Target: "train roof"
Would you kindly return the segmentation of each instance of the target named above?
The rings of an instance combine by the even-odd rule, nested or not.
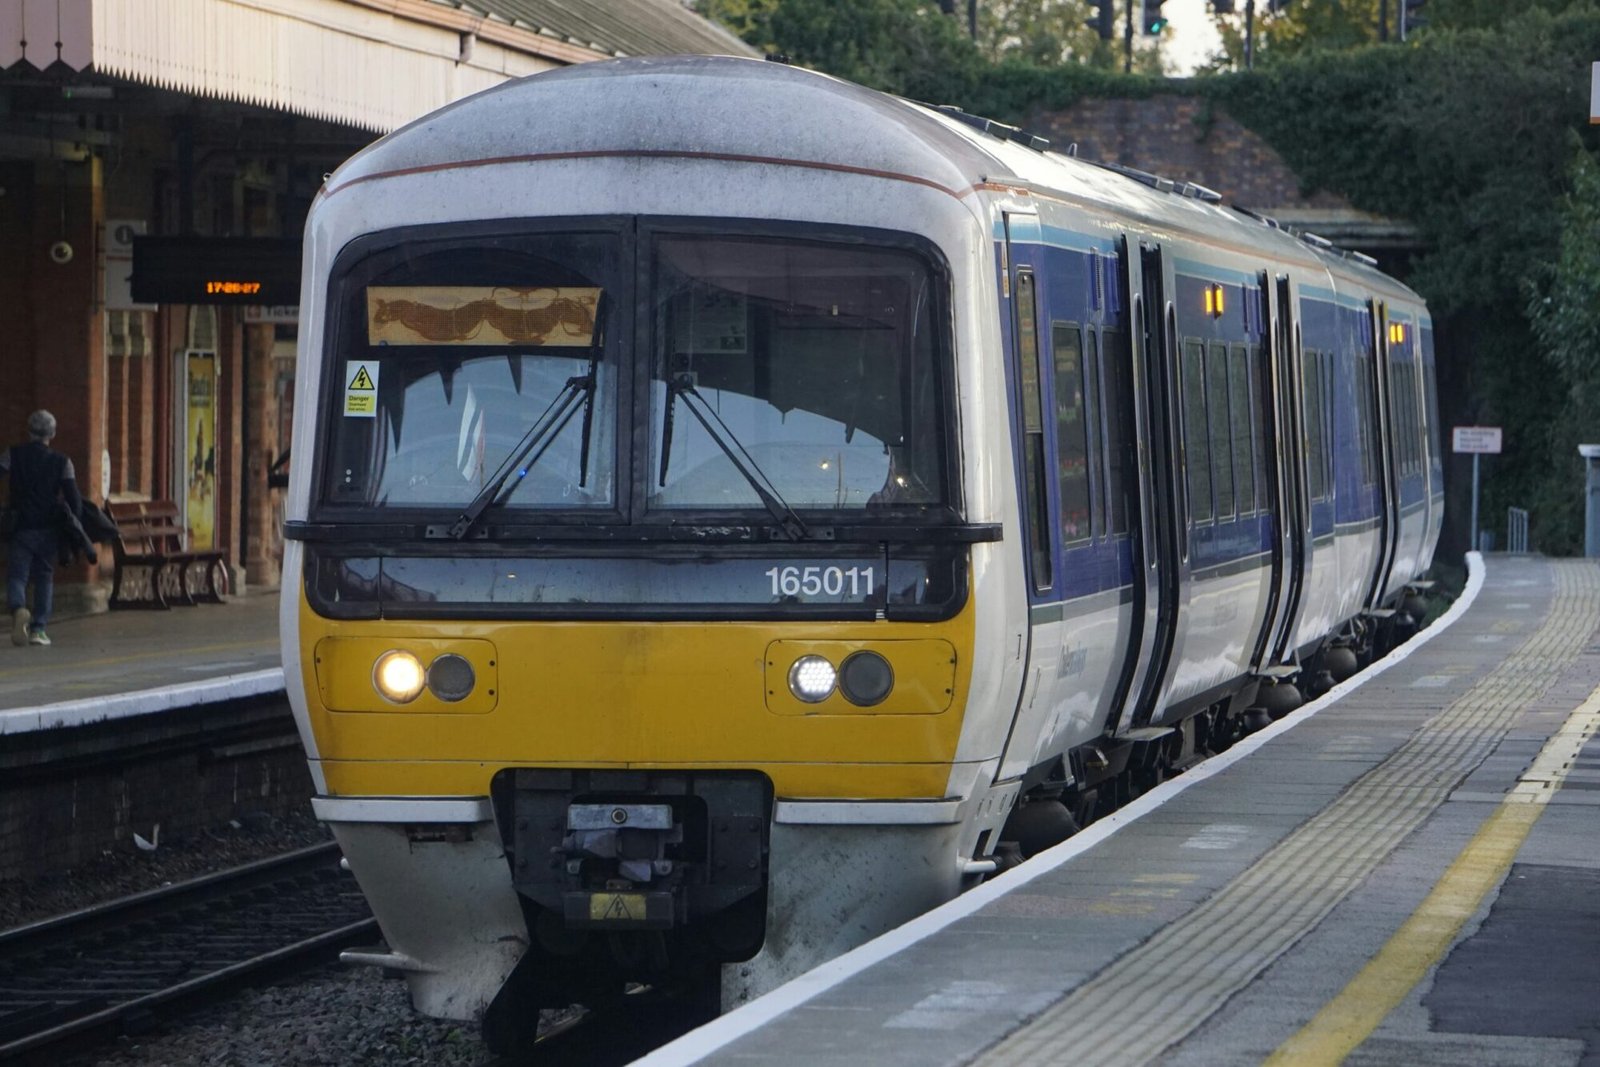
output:
[[[726,159],[806,161],[868,173],[891,174],[965,198],[976,188],[1017,188],[1107,216],[1308,267],[1417,301],[1416,294],[1366,263],[1223,205],[1209,190],[1051,151],[1018,130],[959,112],[907,101],[820,73],[778,63],[722,56],[678,55],[628,58],[575,65],[511,81],[450,105],[398,129],[351,158],[328,180],[327,193],[385,174],[424,171],[491,161],[620,154],[687,154]]]

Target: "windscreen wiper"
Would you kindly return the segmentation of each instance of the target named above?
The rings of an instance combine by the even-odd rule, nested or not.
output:
[[[665,484],[673,421],[673,412],[677,398],[682,397],[686,407],[752,488],[788,539],[795,541],[810,538],[810,531],[792,508],[784,501],[775,484],[761,469],[717,413],[698,392],[693,372],[681,371],[671,375],[666,383],[667,393],[660,477],[660,485]]]
[[[446,530],[448,536],[457,540],[465,538],[486,509],[504,495],[509,496],[537,463],[582,405],[585,410],[581,484],[587,473],[588,449],[588,432],[592,424],[592,409],[596,386],[596,361],[591,358],[589,374],[572,376],[465,509]],[[514,472],[518,482],[501,494]]]

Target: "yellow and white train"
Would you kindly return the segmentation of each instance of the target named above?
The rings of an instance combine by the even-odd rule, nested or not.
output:
[[[387,947],[350,956],[405,971],[418,1009],[438,1017],[482,1017],[496,1041],[514,1040],[532,1007],[605,1002],[630,982],[690,984],[729,1007],[975,884],[1018,850],[1027,854],[1295,701],[1409,627],[1443,514],[1431,323],[1418,297],[1362,260],[1222,205],[1205,189],[1075,159],[1013,129],[770,62],[677,56],[607,62],[540,74],[463,100],[378,141],[330,176],[308,221],[282,628],[286,678],[326,819],[380,920]]]

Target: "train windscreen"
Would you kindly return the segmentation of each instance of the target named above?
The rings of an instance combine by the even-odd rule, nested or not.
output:
[[[937,401],[938,374],[930,272],[923,260],[907,252],[850,245],[750,237],[672,235],[656,239],[653,258],[653,346],[650,391],[651,458],[647,500],[651,509],[748,509],[764,506],[764,489],[790,508],[840,510],[943,503],[943,426]]]

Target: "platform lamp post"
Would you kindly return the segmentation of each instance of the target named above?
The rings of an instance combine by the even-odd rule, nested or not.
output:
[[[1578,451],[1585,461],[1586,473],[1585,506],[1585,556],[1589,558],[1600,557],[1600,444],[1579,444]]]

